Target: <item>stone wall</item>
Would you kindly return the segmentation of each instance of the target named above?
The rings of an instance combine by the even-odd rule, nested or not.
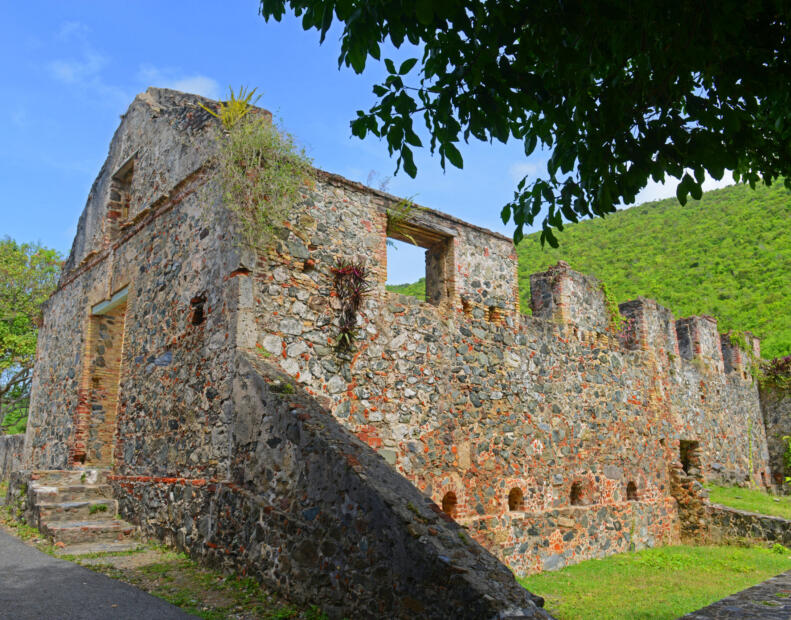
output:
[[[754,513],[716,504],[706,506],[707,519],[712,540],[716,542],[725,542],[740,539],[749,539],[781,544],[787,547],[791,547],[791,521],[778,517]]]
[[[510,239],[420,206],[399,231],[388,229],[387,212],[399,199],[318,170],[271,246],[257,253],[239,248],[230,214],[221,206],[210,160],[214,133],[198,98],[153,88],[133,102],[111,144],[109,158],[92,190],[60,286],[47,305],[39,339],[24,464],[34,469],[79,467],[95,452],[98,462],[112,467],[123,516],[205,558],[251,571],[301,600],[310,598],[304,579],[334,607],[373,615],[377,604],[394,605],[397,612],[468,609],[494,613],[492,605],[519,606],[510,581],[478,543],[520,573],[556,568],[587,558],[679,540],[680,523],[672,471],[689,468],[688,454],[695,453],[694,480],[761,481],[769,460],[756,388],[745,371],[746,357],[720,339],[714,319],[699,316],[680,320],[651,300],[639,299],[621,306],[629,321],[616,334],[599,281],[561,264],[532,278],[533,316],[519,314],[515,251]],[[387,235],[417,243],[427,251],[428,302],[387,292]],[[333,286],[333,269],[341,260],[365,264],[371,277],[351,350],[338,347],[339,300]],[[117,394],[106,385],[108,356],[101,326],[121,356]],[[495,602],[479,600],[481,570],[492,574]],[[99,317],[125,290],[123,321]],[[281,373],[278,397],[255,374],[274,380],[272,367]],[[302,409],[277,404],[290,391],[298,392]],[[266,368],[240,370],[241,356],[266,362]],[[398,562],[386,569],[387,546],[394,548]],[[311,561],[327,569],[321,574],[305,573]],[[392,596],[380,589],[386,583],[398,584]],[[436,516],[440,507],[456,524]],[[114,412],[115,436],[107,432]]]
[[[0,435],[0,481],[7,480],[12,472],[20,469],[21,465],[24,442],[24,434],[16,434],[14,435]]]
[[[93,462],[130,474],[226,477],[228,464],[230,372],[239,292],[234,274],[241,261],[227,212],[218,203],[216,191],[206,186],[205,162],[215,145],[208,114],[199,107],[196,98],[160,89],[152,89],[135,99],[115,135],[108,158],[90,196],[58,289],[45,306],[34,374],[26,446],[26,467],[42,469],[65,468]],[[111,181],[117,169],[122,169],[135,158],[130,215],[123,223],[107,219]],[[126,288],[124,317],[97,315],[98,309]],[[119,378],[107,372],[122,348]],[[106,228],[118,230],[109,242]],[[200,305],[200,320],[196,320],[196,305]],[[145,191],[134,190],[139,182]],[[115,415],[115,424],[105,424]]]
[[[621,334],[612,333],[604,294],[598,281],[561,264],[531,278],[533,317],[523,317],[516,312],[515,258],[510,240],[421,207],[416,229],[436,233],[454,258],[453,295],[436,305],[386,291],[386,211],[396,199],[323,173],[294,213],[288,233],[257,264],[249,278],[254,302],[249,309],[258,332],[255,341],[239,339],[240,345],[264,351],[311,394],[331,399],[333,415],[438,504],[452,506],[453,517],[518,572],[531,572],[613,552],[679,539],[679,522],[668,468],[679,462],[682,443],[697,442],[702,480],[761,481],[767,470],[767,453],[756,388],[740,369],[725,368],[722,346],[714,318],[693,317],[676,322],[668,310],[642,298],[623,306],[629,320]],[[371,288],[359,318],[355,350],[346,353],[336,350],[338,306],[332,286],[332,268],[340,259],[364,262],[371,270]],[[510,510],[508,498],[513,489],[523,497],[521,509]],[[571,499],[575,485],[582,491],[580,500]],[[636,491],[627,497],[630,482]]]
[[[240,358],[236,364],[233,392],[235,414],[232,441],[233,466],[230,481],[119,475],[112,477],[123,515],[136,521],[150,534],[167,540],[210,563],[252,574],[300,603],[317,603],[332,617],[379,618],[550,618],[508,570],[366,445],[341,426],[323,407],[263,360]]]
[[[109,157],[89,199],[71,255],[58,288],[45,307],[34,376],[24,466],[29,469],[64,469],[88,465],[111,466],[123,516],[157,536],[173,540],[195,555],[260,576],[296,600],[313,600],[337,615],[379,616],[384,608],[398,616],[443,617],[544,617],[510,572],[437,511],[431,502],[348,432],[330,431],[327,413],[309,400],[299,406],[325,419],[314,427],[293,408],[274,407],[262,384],[246,371],[252,392],[233,392],[240,375],[233,369],[240,340],[258,355],[251,309],[255,307],[251,275],[256,261],[237,245],[233,222],[220,203],[207,161],[214,143],[208,119],[196,112],[194,98],[152,88],[132,104],[114,138]],[[184,179],[162,173],[157,192],[134,196],[137,174],[153,183],[156,168],[184,170]],[[132,187],[127,218],[117,199],[119,169]],[[497,285],[469,292],[470,299],[497,299]],[[295,476],[276,485],[270,475],[290,470]],[[257,424],[245,440],[241,440],[243,424]],[[306,500],[321,510],[315,513],[299,505]],[[244,476],[247,469],[262,474],[261,480]],[[259,426],[271,418],[277,422],[274,429]],[[326,572],[316,570],[316,561],[322,561]],[[135,162],[131,181],[127,170]]]
[[[791,476],[785,462],[785,454],[788,449],[788,441],[783,437],[791,437],[791,392],[771,386],[767,386],[761,389],[761,404],[766,433],[771,469],[773,473],[773,483],[781,487],[786,485],[785,476]]]

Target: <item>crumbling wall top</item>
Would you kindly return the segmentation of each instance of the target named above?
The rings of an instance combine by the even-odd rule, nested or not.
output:
[[[76,235],[69,256],[64,265],[63,274],[64,278],[88,257],[111,246],[119,235],[158,200],[167,195],[178,184],[203,166],[213,151],[215,142],[208,133],[215,124],[215,118],[200,105],[212,106],[214,102],[198,96],[160,88],[150,88],[135,97],[125,114],[111,141],[107,158],[91,189],[78,223]]]

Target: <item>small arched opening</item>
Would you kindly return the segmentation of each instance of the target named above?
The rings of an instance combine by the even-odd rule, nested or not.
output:
[[[572,484],[570,492],[570,501],[571,505],[577,505],[575,506],[583,505],[583,489],[581,483],[577,481]]]
[[[629,481],[626,488],[627,501],[638,501],[637,489],[636,485],[634,481]]]
[[[444,512],[451,517],[456,517],[457,502],[457,498],[455,493],[451,491],[445,494],[442,499],[441,505],[443,512]]]
[[[515,487],[510,490],[508,497],[508,506],[510,511],[520,511],[524,510],[524,501],[523,494],[520,488]]]

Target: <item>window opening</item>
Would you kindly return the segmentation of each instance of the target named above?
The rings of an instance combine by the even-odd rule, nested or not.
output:
[[[456,514],[457,500],[455,492],[448,492],[443,496],[441,504],[442,504],[442,510],[448,515],[455,518]]]
[[[414,296],[434,305],[439,305],[452,299],[454,286],[453,232],[436,230],[432,227],[419,225],[409,220],[400,219],[397,223],[390,222],[387,231],[387,280],[388,290]]]
[[[426,253],[424,249],[403,241],[395,240],[388,238],[387,243],[387,290],[418,298],[423,302],[426,298],[426,288],[425,271]]]
[[[691,440],[680,440],[680,445],[679,449],[680,453],[680,459],[684,472],[688,475],[695,475],[699,474],[700,468],[699,442]]]
[[[106,241],[111,242],[116,238],[122,225],[128,221],[130,216],[131,194],[132,181],[134,170],[135,155],[128,159],[110,179],[110,192],[106,217],[107,221],[107,226],[105,235]]]
[[[133,157],[124,164],[112,178],[111,185],[111,203],[115,203],[120,213],[120,219],[122,223],[129,218],[130,213],[131,193],[131,188],[134,169],[134,164],[135,158]]]
[[[574,482],[571,487],[570,494],[570,501],[571,505],[583,505],[583,493],[582,486],[580,482]]]
[[[191,301],[191,315],[190,320],[191,324],[196,326],[202,324],[205,319],[204,305],[205,303],[205,296],[200,295],[195,297]]]
[[[629,501],[637,501],[638,498],[637,493],[637,487],[634,481],[629,481],[627,485],[626,492],[628,502]]]
[[[524,500],[522,491],[517,487],[513,487],[509,493],[508,498],[508,505],[510,511],[520,511],[524,510]]]

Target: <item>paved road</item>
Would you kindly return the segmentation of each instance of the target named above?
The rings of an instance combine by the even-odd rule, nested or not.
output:
[[[18,620],[102,620],[106,619],[119,620],[182,620],[195,617],[166,602],[124,583],[112,579],[75,564],[48,556],[0,530],[0,618]]]
[[[755,586],[734,594],[697,611],[684,616],[682,620],[745,620],[749,619],[762,620],[788,620],[791,616],[791,570]]]

